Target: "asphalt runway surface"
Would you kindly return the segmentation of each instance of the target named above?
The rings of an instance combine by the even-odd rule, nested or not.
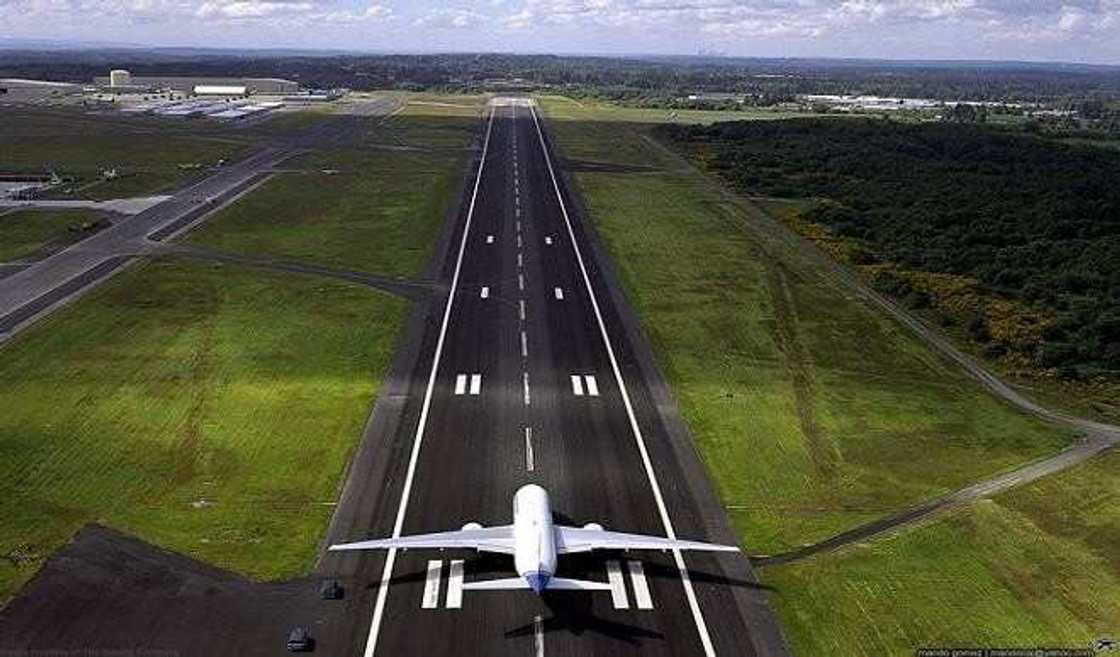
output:
[[[579,525],[596,521],[609,529],[665,536],[669,523],[679,538],[734,541],[693,448],[671,435],[661,413],[665,398],[651,389],[618,308],[578,209],[558,171],[546,136],[529,106],[504,104],[495,109],[477,176],[448,241],[442,278],[451,282],[452,301],[430,309],[412,374],[400,388],[400,421],[381,433],[380,462],[362,477],[369,482],[360,505],[344,497],[342,505],[361,508],[332,528],[331,541],[456,529],[469,521],[490,525],[510,523],[512,493],[527,482],[549,489],[558,522]],[[539,598],[530,591],[458,592],[460,560],[463,581],[513,576],[512,558],[466,551],[327,554],[319,572],[341,578],[353,593],[351,623],[330,629],[331,654],[384,655],[497,654],[598,655],[785,655],[782,638],[744,556],[685,555],[687,582],[673,553],[561,555],[557,575],[608,581],[608,568],[617,562],[626,604],[606,593],[550,592]],[[374,423],[391,414],[374,412]]]
[[[430,291],[417,297],[403,340],[348,473],[345,488],[323,544],[380,536],[456,529],[471,521],[489,525],[511,523],[513,492],[533,482],[548,488],[558,523],[578,525],[594,521],[612,530],[721,542],[737,541],[605,255],[585,223],[579,198],[571,192],[544,125],[528,105],[497,104],[483,128],[484,137],[425,278]],[[458,582],[514,576],[512,557],[463,551],[325,553],[312,575],[288,582],[256,583],[92,525],[55,556],[0,614],[0,650],[152,650],[184,655],[281,655],[288,628],[307,625],[316,639],[316,655],[737,655],[787,656],[784,640],[745,555],[601,552],[560,556],[557,575],[615,583],[613,592],[458,591]],[[317,587],[324,579],[338,579],[347,591],[343,600],[320,600]]]

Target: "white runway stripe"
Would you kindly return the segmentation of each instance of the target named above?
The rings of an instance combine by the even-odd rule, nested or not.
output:
[[[480,293],[480,297],[483,299],[487,299],[489,296],[489,287],[484,285],[481,289]]]
[[[620,562],[617,560],[607,560],[607,569],[608,579],[611,589],[611,596],[614,609],[628,609],[629,605],[628,598],[625,586],[625,580],[621,570]]]
[[[584,393],[582,380],[579,375],[571,375],[570,379],[574,395],[578,396],[582,396]]]
[[[456,378],[454,393],[456,395],[462,395],[466,392],[467,375],[463,374],[459,374]]]
[[[649,587],[646,579],[641,561],[636,561],[632,560],[627,562],[631,577],[631,582],[634,592],[635,602],[638,609],[647,610],[653,609],[653,605]]]
[[[525,331],[521,331],[520,335],[521,343],[521,354],[523,358],[527,358],[528,355],[527,350],[527,336]]]
[[[474,374],[471,376],[470,387],[470,395],[476,396],[480,394],[481,384],[481,374]]]
[[[487,235],[486,240],[486,244],[490,244],[494,243],[494,236],[492,235]]]
[[[545,244],[548,245],[552,245],[553,241],[551,236],[545,238]]]
[[[519,319],[523,322],[526,318],[526,309],[525,302],[522,298],[519,302]]]
[[[563,300],[564,297],[562,289],[558,287],[557,287],[555,288],[554,289],[554,294],[556,299],[559,300]]]
[[[531,405],[531,401],[529,380],[529,376],[528,372],[523,372],[524,403],[527,406]]]
[[[461,608],[462,602],[462,589],[464,570],[464,560],[451,560],[450,564],[448,586],[446,601],[446,608],[451,609],[457,609]]]
[[[435,609],[438,605],[438,600],[442,566],[442,561],[436,560],[428,561],[426,578],[421,608],[428,609]]]
[[[523,291],[525,286],[523,274],[518,274],[518,280],[519,290]]]
[[[596,379],[594,375],[586,375],[585,378],[587,391],[590,396],[599,396],[599,390]]]
[[[532,442],[532,429],[529,427],[525,427],[525,447],[526,469],[530,472],[534,471],[534,458]]]

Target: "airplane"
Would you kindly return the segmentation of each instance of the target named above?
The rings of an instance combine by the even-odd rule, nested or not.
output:
[[[611,590],[608,583],[554,577],[558,555],[586,552],[598,549],[645,550],[739,551],[739,547],[692,541],[608,531],[596,522],[577,527],[554,525],[548,493],[537,484],[528,484],[518,489],[513,499],[513,524],[489,527],[476,523],[468,523],[459,530],[331,545],[329,551],[392,549],[433,549],[466,548],[478,551],[513,555],[518,577],[464,583],[463,590],[505,590],[530,589],[539,595],[546,590]]]

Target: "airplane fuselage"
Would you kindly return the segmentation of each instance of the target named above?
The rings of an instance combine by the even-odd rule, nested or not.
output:
[[[547,492],[541,486],[529,484],[520,488],[514,496],[513,510],[514,558],[517,573],[525,579],[531,589],[540,594],[546,587],[549,580],[556,571],[557,558],[556,541],[550,502]]]

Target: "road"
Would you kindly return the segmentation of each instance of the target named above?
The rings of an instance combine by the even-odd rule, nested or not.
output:
[[[609,529],[710,540],[734,540],[692,447],[673,436],[662,415],[666,397],[655,394],[619,306],[613,278],[596,257],[597,250],[555,164],[556,157],[532,107],[512,101],[495,105],[473,184],[449,239],[443,276],[450,281],[450,300],[430,309],[412,373],[399,387],[400,421],[379,427],[392,414],[375,410],[372,428],[383,444],[371,449],[379,463],[351,479],[331,541],[452,529],[472,520],[486,525],[509,523],[512,493],[524,483],[538,483],[550,491],[560,523],[600,522]],[[538,598],[530,592],[459,592],[455,581],[514,575],[509,558],[462,551],[327,554],[319,572],[342,578],[350,592],[351,623],[332,627],[325,640],[331,654],[375,655],[506,654],[592,655],[785,655],[782,638],[744,556],[643,553],[561,556],[559,575],[608,581],[608,568],[617,567],[618,596],[559,591]],[[367,468],[360,453],[354,468]]]

